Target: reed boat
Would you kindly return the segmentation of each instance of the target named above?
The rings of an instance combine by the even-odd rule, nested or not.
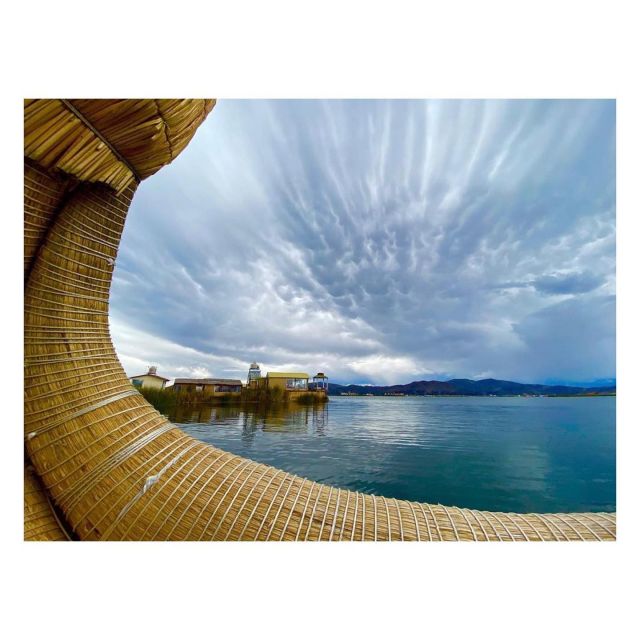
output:
[[[109,291],[118,248],[130,203],[140,182],[170,163],[184,149],[216,103],[211,99],[161,99],[103,100],[27,99],[24,104],[24,352],[25,356],[24,389],[24,540],[297,540],[406,541],[467,540],[542,541],[615,540],[616,513],[531,514],[499,513],[400,500],[333,488],[229,453],[193,439],[151,407],[129,382],[112,344],[108,324]]]

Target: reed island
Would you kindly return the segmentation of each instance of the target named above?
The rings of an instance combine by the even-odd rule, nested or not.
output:
[[[311,378],[306,372],[268,372],[263,376],[259,364],[252,362],[249,368],[245,383],[239,379],[213,378],[176,378],[172,385],[166,386],[170,379],[158,375],[157,366],[150,366],[147,373],[131,377],[130,381],[155,408],[164,413],[173,410],[176,406],[208,404],[213,405],[267,405],[295,403],[305,405],[328,403],[329,379],[325,373],[319,372]]]

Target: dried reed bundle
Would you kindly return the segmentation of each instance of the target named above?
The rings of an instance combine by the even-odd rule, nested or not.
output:
[[[186,145],[197,128],[214,106],[215,100],[25,100],[24,134],[24,155],[46,169],[58,169],[80,180],[106,184],[121,192],[134,181],[139,181],[151,175],[174,158]]]
[[[64,515],[65,523],[82,540],[611,540],[615,538],[615,514],[516,514],[484,512],[383,498],[325,486],[225,452],[191,438],[154,410],[130,384],[111,343],[108,324],[109,289],[118,246],[135,184],[114,191],[110,186],[83,183],[66,194],[53,220],[30,273],[25,296],[25,449],[47,494]],[[74,101],[78,109],[107,128],[109,138],[143,175],[157,170],[161,157],[170,162],[193,134],[193,125],[180,126],[179,113],[188,113],[191,124],[206,116],[202,101],[135,101]],[[55,127],[42,118],[37,125],[53,134],[68,122],[52,111]],[[158,132],[174,131],[177,137],[157,151]],[[158,128],[148,124],[158,112],[164,124]],[[145,138],[154,160],[145,160]],[[144,128],[146,138],[129,129]]]
[[[24,541],[34,541],[38,540],[57,541],[67,540],[68,538],[58,521],[38,478],[32,468],[25,466],[24,473]]]
[[[53,217],[58,209],[63,197],[69,186],[69,181],[61,177],[54,177],[46,173],[30,162],[25,161],[24,170],[24,266],[25,278],[32,263],[33,259],[45,236]]]

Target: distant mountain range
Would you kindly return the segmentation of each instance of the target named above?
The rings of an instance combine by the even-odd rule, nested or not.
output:
[[[528,384],[492,379],[477,380],[463,379],[453,379],[446,381],[416,381],[402,385],[381,386],[329,384],[329,395],[349,394],[382,396],[399,394],[417,396],[429,395],[446,396],[495,396],[540,395],[561,396],[600,395],[614,395],[616,391],[616,386],[588,387],[557,385]]]

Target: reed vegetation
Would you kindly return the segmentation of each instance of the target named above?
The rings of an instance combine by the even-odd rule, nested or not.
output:
[[[160,413],[164,415],[167,415],[175,409],[178,399],[177,394],[170,389],[156,389],[143,387],[137,389],[146,400]]]
[[[327,394],[309,392],[304,394],[298,394],[293,398],[293,402],[304,405],[308,405],[323,404],[329,401]]]
[[[262,406],[267,406],[275,404],[286,404],[291,403],[307,405],[321,404],[328,401],[328,397],[323,394],[309,392],[301,394],[297,393],[295,394],[287,392],[285,389],[278,387],[271,388],[267,387],[260,387],[258,388],[246,388],[242,390],[241,401],[242,404],[256,404]]]

